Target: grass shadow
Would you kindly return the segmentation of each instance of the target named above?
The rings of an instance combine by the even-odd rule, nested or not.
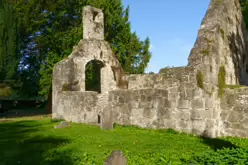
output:
[[[23,164],[27,165],[40,164],[48,165],[57,164],[73,164],[73,160],[68,156],[67,152],[61,153],[56,153],[56,147],[57,149],[70,141],[61,137],[56,136],[50,137],[52,136],[46,136],[44,131],[44,136],[37,133],[39,131],[43,131],[39,127],[39,123],[32,121],[19,121],[17,122],[8,122],[0,123],[0,165],[4,165]],[[49,155],[51,153],[55,153],[57,154],[53,154]]]
[[[0,119],[3,118],[10,118],[25,117],[29,117],[41,115],[47,115],[51,114],[49,113],[43,108],[34,108],[32,109],[12,109],[7,111],[2,114],[0,114]]]
[[[215,151],[219,149],[228,148],[239,148],[239,147],[228,141],[223,139],[217,138],[211,138],[201,137],[202,142],[207,145]]]

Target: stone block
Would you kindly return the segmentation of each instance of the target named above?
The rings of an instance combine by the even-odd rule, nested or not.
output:
[[[212,98],[206,98],[205,101],[205,108],[208,109],[213,108],[214,102]]]
[[[248,129],[248,118],[247,118],[241,121],[241,123],[242,127],[246,129]]]
[[[192,114],[191,119],[194,120],[198,120],[202,119],[202,113],[201,115],[202,111],[199,111],[195,110],[191,112],[193,113]]]
[[[205,123],[206,124],[206,128],[207,130],[212,129],[214,128],[216,124],[214,119],[207,119]]]
[[[118,112],[124,114],[129,114],[130,110],[129,109],[129,104],[125,103],[123,104],[119,104],[119,106],[118,110],[119,108]]]
[[[247,137],[248,135],[247,130],[245,130],[237,129],[236,132],[236,136],[241,137]]]
[[[176,127],[176,120],[166,119],[159,117],[158,120],[158,126],[159,128],[170,129],[168,128],[175,129]]]
[[[144,108],[143,115],[143,117],[150,119],[154,118],[155,114],[155,110],[153,109],[148,108]]]
[[[202,90],[200,89],[195,89],[194,88],[193,93],[194,98],[198,98],[202,97]]]
[[[168,92],[169,94],[168,90],[162,90],[162,97],[168,98],[168,94],[169,96]]]
[[[204,135],[204,132],[205,130],[201,128],[196,128],[198,127],[192,129],[192,131],[193,134],[200,136]]]
[[[193,98],[193,89],[186,89],[186,94],[187,98]]]
[[[181,109],[188,109],[189,107],[189,100],[187,100],[180,98],[178,101],[178,108]]]
[[[178,88],[176,87],[171,88],[169,89],[170,93],[177,93],[178,92]]]
[[[243,118],[242,114],[237,112],[232,111],[229,116],[227,120],[232,123],[236,123],[241,121]]]
[[[61,124],[57,126],[54,126],[55,129],[63,128],[70,127],[70,124],[68,122],[64,121],[59,123]]]
[[[112,151],[111,155],[110,155],[104,163],[104,165],[127,165],[127,161],[126,157],[125,157],[123,152],[121,151]]]
[[[198,120],[192,119],[192,128],[195,129],[202,129],[200,130],[205,129],[205,124],[204,120]]]
[[[175,92],[176,93],[170,93],[169,96],[170,100],[177,100],[179,97],[179,93]]]
[[[192,122],[191,121],[179,120],[178,120],[176,124],[176,128],[179,128],[180,130],[185,129],[191,129],[192,127]]]
[[[222,121],[223,119],[223,121],[227,120],[227,119],[229,116],[230,112],[224,111],[222,111],[220,115]]]
[[[159,108],[157,111],[157,116],[160,118],[167,119],[171,119],[171,118],[173,114],[172,113],[172,109],[164,108]]]
[[[152,108],[152,103],[151,102],[141,101],[139,104],[139,108]]]
[[[185,121],[191,120],[191,113],[187,110],[182,110],[182,109],[178,111],[173,112],[176,114],[174,115],[176,119],[181,120],[187,120]]]
[[[100,120],[101,125],[101,129],[106,130],[112,130],[113,128],[113,121],[112,112],[110,108],[108,107],[104,108],[104,109],[102,113],[101,120],[100,118],[101,122]]]
[[[227,104],[231,105],[231,106],[235,104],[235,95],[228,95],[226,98]]]
[[[196,98],[198,99],[194,99],[191,104],[193,110],[202,110],[206,107],[204,107],[204,102],[202,98]]]

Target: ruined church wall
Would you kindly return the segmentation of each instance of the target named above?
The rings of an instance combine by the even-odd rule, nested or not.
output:
[[[200,28],[198,32],[198,36],[193,48],[188,59],[188,66],[195,67],[196,70],[200,70],[205,76],[204,82],[209,91],[213,86],[218,85],[218,75],[220,67],[223,66],[225,67],[226,75],[226,84],[247,84],[248,82],[246,69],[247,67],[247,35],[241,11],[239,0],[211,0],[211,2],[207,12],[203,20]]]
[[[219,112],[217,107],[218,103],[217,101],[215,105],[214,97],[208,95],[202,90],[198,88],[193,88],[189,83],[188,85],[165,89],[140,89],[111,91],[109,94],[109,100],[112,104],[113,122],[123,125],[134,125],[146,128],[164,129],[171,128],[176,130],[190,133],[194,133],[198,135],[204,135],[214,137],[218,135],[218,123],[219,119],[215,116],[219,116],[220,110]]]
[[[160,74],[139,74],[127,75],[127,79],[129,83],[128,85],[128,89],[138,89],[149,88],[166,89],[171,87],[175,87],[180,85],[180,83],[186,82],[194,83],[195,86],[196,84],[196,82],[194,70],[192,67],[177,67],[175,68],[166,68],[161,71],[160,70]]]
[[[71,121],[77,123],[81,123],[96,124],[98,118],[97,118],[100,113],[100,109],[97,105],[98,97],[98,93],[96,92],[85,92],[69,91],[65,91],[58,94],[59,96],[57,100],[56,101],[56,106],[54,106],[53,113],[53,118],[59,119],[63,119],[67,121]]]
[[[248,88],[240,88],[238,89],[227,89],[225,93],[225,94],[221,100],[221,110],[222,108],[221,117],[220,136],[233,136],[244,137],[248,137]]]

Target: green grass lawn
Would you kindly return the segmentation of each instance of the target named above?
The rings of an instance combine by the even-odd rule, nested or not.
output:
[[[213,139],[207,139],[203,138],[176,132],[171,130],[151,130],[129,127],[115,126],[115,129],[111,131],[102,131],[98,126],[90,126],[83,124],[71,124],[71,128],[54,129],[53,125],[58,125],[60,121],[54,121],[48,116],[38,117],[16,118],[3,122],[0,121],[0,165],[14,165],[18,164],[25,165],[80,165],[87,164],[91,165],[96,164],[102,165],[104,161],[113,150],[123,150],[128,160],[128,164],[142,164],[146,165],[169,164],[185,164],[181,161],[184,159],[188,160],[195,154],[203,153],[207,151],[212,151],[224,147],[237,147],[248,148],[248,140],[239,138]]]

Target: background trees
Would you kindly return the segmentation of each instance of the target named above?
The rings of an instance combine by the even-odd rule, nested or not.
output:
[[[5,4],[3,0],[0,0],[0,96],[9,96],[11,93],[11,85],[15,87],[17,85],[14,85],[17,78],[17,70],[20,59],[19,52],[19,35],[18,31],[17,18],[14,11],[13,7],[7,3],[6,2]]]
[[[126,73],[129,74],[144,73],[145,70],[151,57],[151,53],[149,51],[150,42],[148,38],[144,41],[140,40],[136,33],[131,31],[129,19],[129,8],[124,8],[121,0],[58,0],[54,1],[40,0],[17,0],[14,2],[10,0],[8,2],[14,7],[19,19],[19,28],[21,40],[20,42],[21,46],[20,74],[23,84],[23,92],[29,95],[35,95],[40,94],[46,97],[51,88],[52,72],[54,64],[66,57],[71,53],[73,46],[77,44],[82,37],[83,33],[82,22],[82,10],[85,5],[90,5],[102,9],[105,17],[105,38],[110,44],[112,49],[116,55]]]

